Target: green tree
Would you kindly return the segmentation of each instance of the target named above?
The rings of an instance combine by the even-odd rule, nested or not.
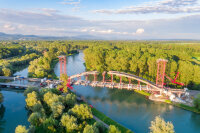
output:
[[[77,130],[78,128],[77,122],[77,118],[73,117],[75,116],[70,116],[70,115],[66,113],[62,115],[61,120],[61,124],[65,127],[67,132],[72,132],[73,130]]]
[[[4,76],[10,76],[11,74],[11,70],[7,68],[4,68],[2,69]]]
[[[37,93],[34,91],[32,92],[27,94],[27,98],[25,99],[27,107],[31,108],[32,107],[37,104],[41,104],[41,103],[38,99]]]
[[[53,117],[56,118],[62,115],[63,111],[65,107],[64,106],[61,102],[55,102],[57,103],[53,103],[51,107],[53,113]]]
[[[79,118],[83,120],[90,119],[94,118],[93,117],[92,113],[91,108],[90,109],[87,105],[83,104],[78,105],[76,104],[73,108],[68,111],[73,114]]]
[[[109,131],[107,132],[112,133],[121,133],[121,131],[116,127],[114,125],[110,125],[109,127]]]
[[[164,119],[163,120],[160,116],[156,116],[155,120],[153,121],[151,121],[150,132],[153,133],[172,133],[176,132],[174,131],[174,127],[172,123],[170,122],[165,122]]]
[[[76,101],[76,95],[72,94],[67,94],[65,97],[65,104],[71,107],[75,105]]]

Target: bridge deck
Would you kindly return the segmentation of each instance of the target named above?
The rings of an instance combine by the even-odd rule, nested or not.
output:
[[[39,78],[25,78],[27,77],[22,78],[16,77],[12,77],[0,76],[0,79],[11,80],[19,79],[24,80],[32,81],[33,82],[38,82],[42,80]]]
[[[22,84],[8,83],[0,83],[0,86],[6,86],[15,87],[26,88],[30,86],[33,87],[38,87],[35,85],[26,85]]]

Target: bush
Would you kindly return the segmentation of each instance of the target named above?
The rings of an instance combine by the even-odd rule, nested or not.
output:
[[[15,130],[15,133],[28,133],[28,131],[25,126],[19,125],[18,125]]]
[[[58,125],[58,121],[53,118],[54,117],[50,117],[46,119],[45,119],[42,124],[43,131],[48,132],[48,133],[51,132],[56,132],[56,128],[54,128]]]
[[[113,125],[110,125],[109,128],[109,133],[121,133],[121,132],[118,128]]]
[[[87,125],[84,129],[83,133],[99,133],[98,127],[97,129],[96,127],[91,125]]]
[[[102,122],[95,122],[94,125],[97,129],[98,127],[99,132],[101,133],[105,133],[106,129],[106,128],[103,124]]]
[[[36,126],[38,126],[42,123],[43,119],[41,114],[37,112],[32,113],[29,117],[28,120],[31,124],[31,125]]]
[[[65,104],[71,107],[75,105],[76,101],[76,95],[72,94],[67,94],[65,98]]]
[[[34,112],[38,112],[42,114],[44,117],[45,115],[45,111],[41,103],[39,103],[35,104],[32,108],[33,113]]]
[[[24,96],[27,96],[27,94],[33,92],[34,91],[38,93],[39,89],[40,88],[32,87],[28,87],[24,92]]]
[[[174,127],[172,123],[171,122],[167,122],[167,124],[164,120],[164,118],[163,120],[160,116],[156,116],[155,120],[153,121],[151,121],[150,132],[153,133],[174,133],[175,131],[174,132]]]
[[[199,112],[200,110],[200,94],[198,94],[196,98],[195,98],[193,102],[195,107]]]

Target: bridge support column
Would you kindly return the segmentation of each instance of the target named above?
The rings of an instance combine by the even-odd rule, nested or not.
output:
[[[181,93],[177,93],[178,97],[180,98],[181,97]]]
[[[129,86],[131,83],[131,78],[128,78],[129,82]]]
[[[95,72],[94,77],[94,82],[97,81],[97,76]]]
[[[85,80],[88,81],[88,75],[85,75]]]
[[[64,74],[67,74],[66,65],[66,57],[63,62],[64,62]]]
[[[103,78],[103,84],[105,81],[105,75],[106,73],[105,70],[102,74]]]
[[[61,59],[59,57],[60,69],[60,75],[63,73],[62,68],[62,64],[63,64]]]
[[[72,84],[71,83],[71,78],[69,77],[68,79],[68,83]]]
[[[111,73],[111,83],[113,83],[113,75]]]
[[[140,81],[138,81],[138,87],[140,87]]]

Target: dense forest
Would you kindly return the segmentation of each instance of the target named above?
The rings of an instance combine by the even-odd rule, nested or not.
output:
[[[200,62],[198,59],[200,56],[200,44],[163,44],[151,44],[151,42],[141,43],[127,42],[125,41],[120,43],[118,42],[113,42],[109,44],[99,45],[90,46],[89,48],[84,51],[85,56],[86,66],[88,70],[97,70],[101,72],[110,70],[121,71],[134,74],[149,80],[155,82],[156,77],[157,65],[157,60],[161,58],[163,59],[167,59],[168,61],[166,69],[166,74],[173,78],[174,78],[176,74],[175,72],[181,72],[177,80],[179,82],[183,82],[188,88],[193,89],[200,89]],[[165,82],[169,85],[172,85],[167,78]]]
[[[73,54],[78,52],[77,50],[86,48],[88,45],[87,43],[83,43],[83,44],[79,41],[74,41],[76,42],[70,41],[13,41],[1,41],[0,44],[0,74],[2,76],[10,76],[15,72],[21,68],[25,67],[29,64],[29,76],[32,77],[44,77],[53,78],[53,73],[52,67],[54,66],[56,62],[57,56],[62,55],[68,55]]]

